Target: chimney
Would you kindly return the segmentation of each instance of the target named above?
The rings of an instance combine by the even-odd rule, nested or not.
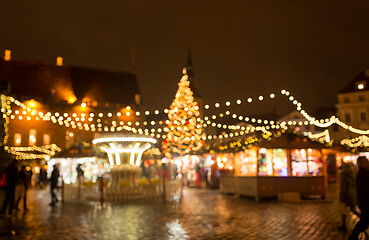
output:
[[[56,61],[56,65],[59,66],[63,66],[63,58],[61,57],[57,57]]]
[[[4,60],[6,61],[10,61],[11,59],[11,50],[6,49],[5,51]]]

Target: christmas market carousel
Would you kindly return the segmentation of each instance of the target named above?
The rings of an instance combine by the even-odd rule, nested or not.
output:
[[[180,179],[171,179],[167,178],[166,168],[156,161],[141,161],[144,153],[155,145],[157,139],[133,135],[121,134],[108,135],[100,136],[92,141],[94,148],[105,154],[105,165],[108,165],[105,172],[98,175],[97,178],[88,179],[82,174],[78,174],[78,170],[74,171],[79,175],[74,183],[64,184],[63,191],[63,199],[66,201],[74,200],[81,201],[98,201],[121,202],[151,200],[161,200],[165,201],[179,198],[181,193],[181,183]]]

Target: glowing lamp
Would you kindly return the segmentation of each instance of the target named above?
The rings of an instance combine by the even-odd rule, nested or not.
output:
[[[36,101],[32,99],[29,101],[28,102],[28,106],[32,108],[35,108],[36,106]]]
[[[357,88],[360,90],[364,89],[364,85],[365,84],[361,83],[357,85]]]
[[[72,96],[73,97],[69,97],[67,101],[69,104],[73,104],[77,99],[76,97]]]
[[[5,50],[4,60],[6,61],[10,61],[11,59],[11,50]]]
[[[57,66],[62,66],[63,64],[63,58],[61,57],[57,57],[56,61],[58,62],[56,62]]]
[[[85,108],[87,105],[84,101],[82,104],[81,102],[81,107]]]

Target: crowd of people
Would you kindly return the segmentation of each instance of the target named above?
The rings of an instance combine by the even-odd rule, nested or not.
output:
[[[5,170],[2,175],[2,180],[5,182],[2,182],[5,194],[2,206],[0,210],[0,216],[12,215],[14,211],[20,211],[19,202],[23,201],[23,211],[28,211],[27,204],[27,190],[31,185],[33,172],[29,169],[28,171],[26,165],[22,165],[18,171],[18,160],[12,160]],[[55,192],[57,188],[59,180],[60,174],[57,166],[54,164],[53,170],[49,179],[47,179],[47,174],[46,170],[42,168],[39,173],[36,180],[36,186],[42,188],[46,187],[47,182],[50,182],[51,201],[50,205],[54,205],[58,200]]]
[[[366,231],[369,225],[369,162],[367,158],[363,156],[359,156],[357,160],[358,171],[356,171],[355,166],[351,163],[343,163],[341,167],[340,182],[340,194],[339,198],[340,202],[340,210],[342,219],[341,224],[338,229],[346,231],[347,230],[347,220],[349,217],[351,212],[359,217],[359,221],[355,225],[349,237],[349,240],[355,240],[359,238],[359,234]]]

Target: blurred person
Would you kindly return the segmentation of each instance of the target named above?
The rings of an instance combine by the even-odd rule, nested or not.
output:
[[[342,220],[341,219],[341,224],[338,228],[338,229],[346,231],[346,222],[347,224],[346,220],[349,215],[349,213],[347,209],[349,208],[354,214],[359,215],[358,211],[356,209],[357,204],[356,187],[356,178],[355,169],[353,165],[349,163],[343,163],[341,168],[340,185],[340,209]]]
[[[19,211],[18,205],[22,197],[23,199],[23,207],[24,211],[28,211],[27,204],[27,192],[29,181],[27,174],[26,166],[22,165],[21,169],[18,176],[18,184],[16,187],[17,196],[16,201],[14,208],[15,210]],[[18,187],[19,189],[20,192],[18,192]]]
[[[32,185],[32,180],[33,172],[31,168],[32,167],[27,166],[26,169],[26,174],[28,183],[28,187],[31,187]]]
[[[47,185],[47,173],[45,167],[41,167],[40,170],[39,176],[40,188],[42,189],[46,187]]]
[[[78,164],[76,168],[77,174],[77,178],[83,178],[84,176],[84,170],[82,168],[82,164]]]
[[[7,208],[8,210],[8,214],[11,215],[13,211],[14,206],[15,190],[18,179],[18,177],[17,160],[13,159],[11,163],[9,165],[5,170],[7,184],[5,188],[5,198],[1,209],[0,212],[1,215],[5,215]]]
[[[356,224],[348,240],[354,240],[358,239],[360,233],[365,231],[369,225],[369,184],[369,162],[367,158],[361,155],[357,160],[357,164],[359,168],[356,180],[357,196],[359,208],[361,212],[360,215],[360,220]]]
[[[55,191],[57,189],[59,177],[60,175],[57,165],[55,165],[53,166],[53,170],[52,172],[49,180],[50,184],[51,200],[50,206],[54,205],[58,200]]]

